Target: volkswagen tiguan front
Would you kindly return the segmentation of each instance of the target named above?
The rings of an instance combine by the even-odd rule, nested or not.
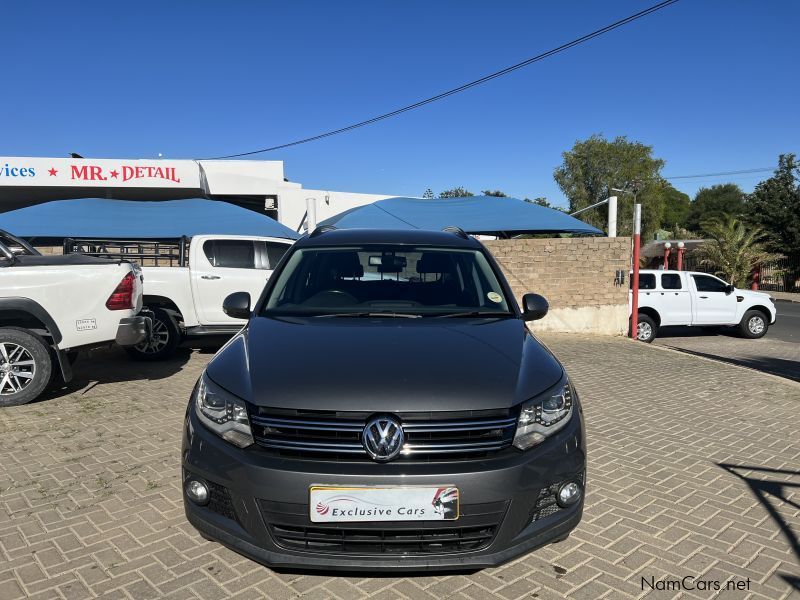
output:
[[[244,328],[217,353],[197,382],[186,413],[182,453],[184,502],[187,519],[205,536],[265,564],[284,568],[445,570],[495,566],[532,549],[565,538],[582,518],[587,449],[579,397],[560,362],[529,331],[525,322],[545,316],[548,304],[540,295],[526,294],[520,310],[502,273],[484,245],[460,231],[317,230],[297,242],[285,256],[253,306],[247,293],[233,293],[223,304],[227,315],[248,320]]]

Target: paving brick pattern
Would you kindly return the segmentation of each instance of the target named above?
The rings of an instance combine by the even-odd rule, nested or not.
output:
[[[484,598],[789,598],[800,580],[800,418],[800,387],[752,372],[619,339],[551,335],[544,338],[566,364],[585,402],[590,456],[588,502],[582,523],[567,541],[541,549],[504,566],[467,575],[423,574],[417,577],[344,577],[274,572],[198,536],[183,517],[179,479],[180,428],[188,394],[211,353],[187,352],[169,363],[149,365],[130,362],[119,352],[101,352],[76,364],[77,379],[69,388],[33,405],[0,410],[0,598],[279,598],[479,599]],[[663,578],[680,579],[686,576],[718,581],[751,579],[749,591],[678,590]],[[642,589],[642,578],[671,590]]]
[[[769,332],[765,337],[753,340],[736,337],[735,331],[725,329],[724,333],[698,332],[691,328],[664,328],[664,333],[655,339],[654,344],[712,359],[719,360],[758,370],[800,382],[800,343],[785,341],[771,337]]]

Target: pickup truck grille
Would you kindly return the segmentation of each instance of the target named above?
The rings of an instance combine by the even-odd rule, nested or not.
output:
[[[479,457],[508,448],[513,440],[517,416],[512,410],[490,410],[489,411],[423,412],[394,413],[401,423],[405,436],[403,451],[396,460],[442,460]],[[360,440],[363,430],[372,413],[329,411],[291,411],[251,406],[250,418],[255,442],[265,449],[289,456],[303,456],[343,460],[370,460]]]

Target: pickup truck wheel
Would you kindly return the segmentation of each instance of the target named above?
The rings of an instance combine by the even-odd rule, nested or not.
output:
[[[152,334],[150,338],[134,346],[124,348],[133,359],[147,361],[155,361],[167,358],[173,354],[180,340],[180,332],[175,322],[167,312],[154,307],[152,321]]]
[[[658,330],[658,326],[652,318],[645,314],[639,312],[638,316],[637,333],[637,340],[647,343],[651,343],[655,338]]]
[[[50,381],[53,367],[48,346],[42,338],[23,329],[13,328],[0,328],[0,406],[13,406],[25,404],[37,398],[46,388]]]
[[[748,310],[744,315],[740,323],[739,328],[741,335],[746,338],[754,339],[763,337],[767,333],[769,325],[767,318],[761,311],[755,310]]]

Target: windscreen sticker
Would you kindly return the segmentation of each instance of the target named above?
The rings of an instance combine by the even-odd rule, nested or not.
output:
[[[501,303],[502,299],[501,295],[493,291],[487,293],[487,298],[492,302],[497,303]]]

